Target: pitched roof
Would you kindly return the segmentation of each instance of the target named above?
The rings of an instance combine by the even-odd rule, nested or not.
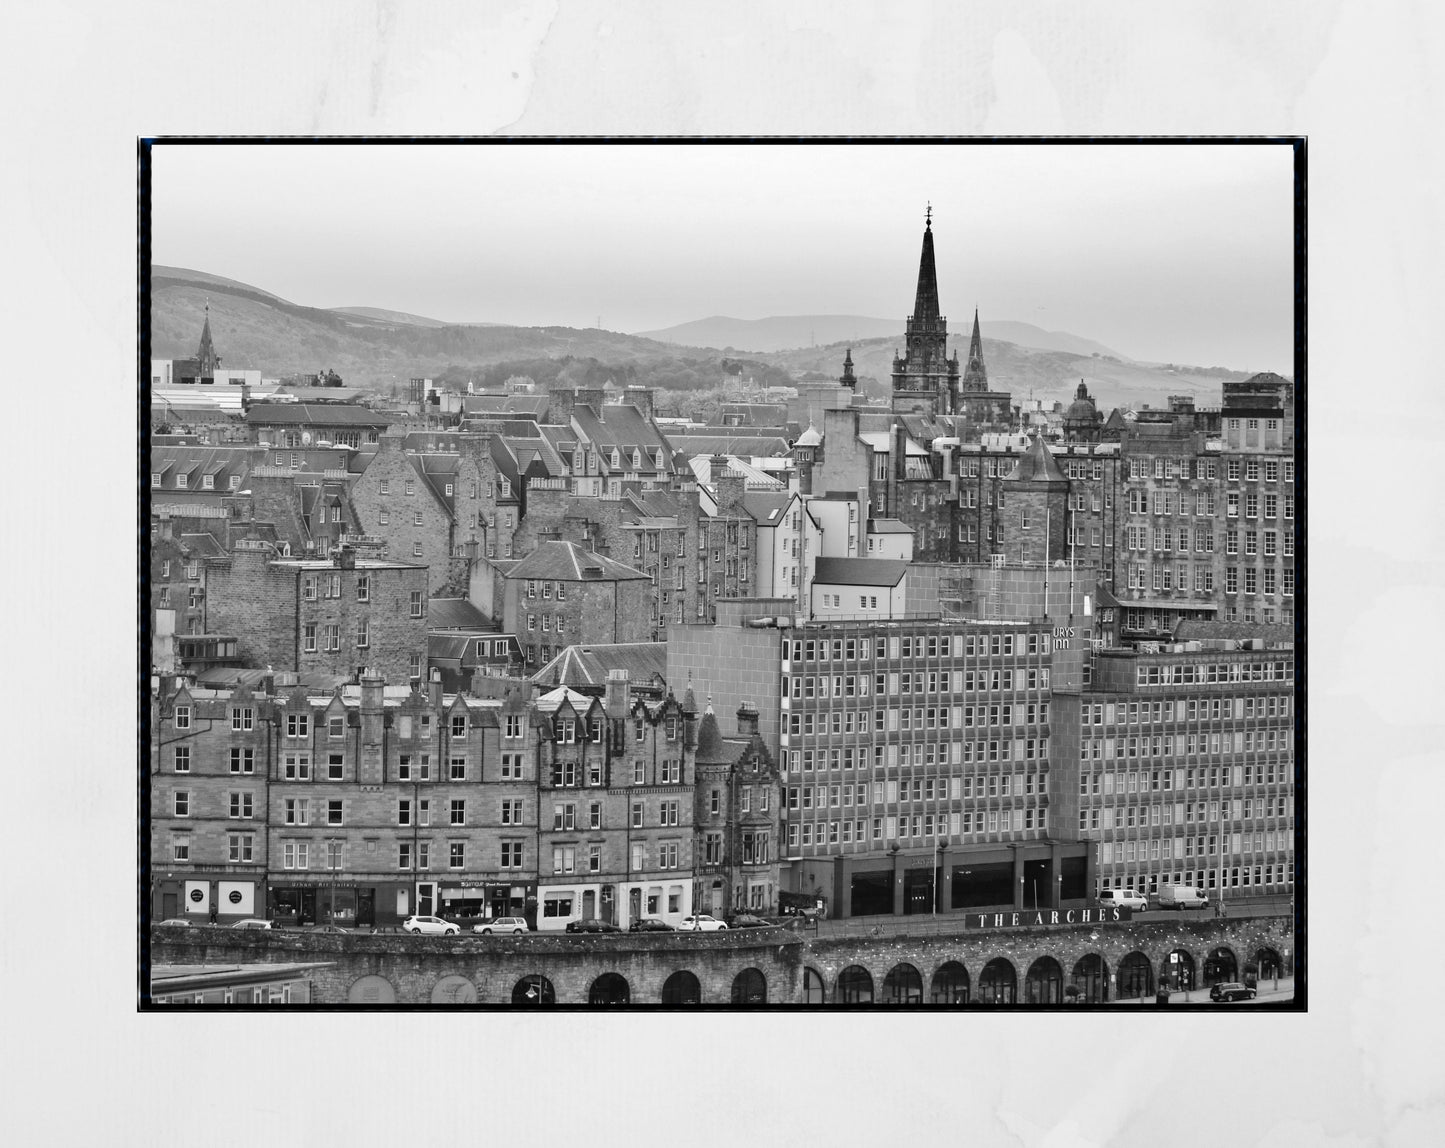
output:
[[[446,630],[493,631],[496,627],[475,605],[465,598],[431,598],[428,603],[428,628],[432,630]]]
[[[899,559],[819,557],[815,564],[814,584],[843,585],[864,585],[886,587],[896,586],[908,570],[909,562]]]
[[[743,509],[761,526],[775,526],[781,523],[785,511],[796,495],[790,491],[747,491],[742,500]]]
[[[1010,472],[1005,477],[1005,481],[1050,481],[1064,482],[1068,481],[1045,444],[1041,436],[1035,435],[1029,446]]]
[[[539,544],[532,554],[518,562],[505,576],[510,579],[549,579],[567,581],[602,580],[606,581],[645,580],[649,577],[640,571],[597,553],[588,551],[569,541],[549,541]],[[600,569],[600,575],[594,576],[583,574],[587,568]]]
[[[563,685],[541,695],[534,704],[536,710],[546,713],[555,713],[565,701],[579,713],[585,713],[592,704],[593,699]]]
[[[723,454],[750,457],[785,457],[791,450],[785,437],[777,436],[693,434],[675,436],[671,441],[677,450],[686,452],[689,457]]]
[[[626,669],[629,673],[629,682],[634,685],[649,685],[656,679],[665,679],[667,649],[665,641],[639,643],[618,643],[568,646],[532,676],[531,680],[543,685],[595,688],[605,687],[610,669]]]
[[[871,534],[912,534],[915,530],[900,520],[892,518],[873,518],[868,520],[867,527],[867,532]]]
[[[392,418],[359,405],[339,403],[311,404],[307,403],[254,403],[247,412],[246,421],[252,425],[309,425],[332,426],[350,425],[372,427],[385,427],[391,423]]]
[[[735,762],[746,748],[746,742],[726,741],[721,735],[715,715],[710,703],[699,724],[695,754],[695,761],[699,764],[723,764]]]

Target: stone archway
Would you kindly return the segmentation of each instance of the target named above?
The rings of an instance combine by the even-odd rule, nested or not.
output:
[[[900,963],[891,969],[885,978],[879,1000],[880,1004],[899,1005],[907,1005],[922,1004],[922,981],[921,974],[912,964]]]
[[[874,1003],[873,983],[872,978],[866,968],[858,965],[852,965],[839,972],[835,994],[835,1002],[848,1005],[870,1004]]]
[[[731,1004],[761,1004],[767,1002],[767,989],[766,978],[760,970],[751,967],[740,971],[733,980],[731,994]]]
[[[1024,1002],[1030,1004],[1061,1004],[1063,999],[1063,973],[1058,961],[1051,956],[1041,956],[1031,964],[1026,975]]]
[[[630,987],[626,979],[617,973],[609,972],[603,974],[594,980],[589,990],[588,1005],[612,1006],[629,1004],[630,1000]]]
[[[966,1004],[969,999],[969,976],[965,966],[956,961],[947,961],[936,970],[931,980],[929,997],[931,1004]]]
[[[1168,986],[1171,990],[1188,992],[1196,988],[1196,969],[1194,957],[1186,949],[1176,948],[1168,953],[1161,962],[1158,975],[1161,983]]]
[[[699,979],[691,971],[680,970],[671,974],[663,984],[660,1000],[663,1005],[692,1005],[701,1003],[701,991]]]
[[[815,969],[811,967],[805,967],[803,971],[803,994],[802,1003],[806,1005],[821,1005],[827,1002],[826,984],[821,974]]]
[[[368,1004],[390,1004],[396,1001],[395,988],[387,978],[372,974],[360,978],[351,984],[348,991],[348,999],[349,1003]]]
[[[1264,946],[1255,951],[1250,962],[1256,982],[1270,980],[1277,983],[1278,978],[1289,975],[1284,969],[1280,953],[1272,947]],[[1250,967],[1248,964],[1245,971],[1245,983],[1249,983]]]
[[[978,1003],[991,1004],[1012,1004],[1016,1002],[1017,992],[1017,973],[1012,963],[1005,958],[998,957],[989,961],[984,967],[979,977],[977,999]]]
[[[1154,978],[1152,964],[1146,955],[1136,950],[1128,954],[1119,962],[1116,973],[1117,999],[1122,1000],[1135,999],[1154,995]]]
[[[1104,1003],[1108,1001],[1109,980],[1107,966],[1102,956],[1097,953],[1088,953],[1074,963],[1070,979],[1070,986],[1077,990],[1074,998],[1080,1003]]]
[[[1238,961],[1232,949],[1227,946],[1219,946],[1210,950],[1204,961],[1202,983],[1202,987],[1209,987],[1216,983],[1229,982],[1236,982],[1240,980]]]
[[[557,1004],[555,990],[550,980],[539,974],[529,974],[515,983],[511,996],[511,1003],[515,1006],[537,1007]]]

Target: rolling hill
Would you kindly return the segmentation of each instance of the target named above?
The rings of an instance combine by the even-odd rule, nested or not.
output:
[[[754,353],[772,353],[880,338],[902,339],[905,321],[854,316],[814,315],[810,316],[777,316],[749,321],[719,315],[659,330],[639,332],[640,337],[697,347],[743,350]],[[1032,324],[1007,320],[980,320],[982,336],[1035,349],[1069,351],[1085,355],[1099,354],[1122,358],[1119,353],[1099,343],[1064,332],[1047,331]],[[966,341],[971,330],[971,316],[966,322],[950,320],[953,339]]]
[[[539,381],[598,382],[609,378],[686,391],[719,386],[739,377],[773,385],[810,372],[836,379],[846,350],[851,345],[857,374],[871,394],[886,395],[894,351],[902,349],[902,323],[887,323],[890,330],[858,340],[851,330],[826,345],[753,352],[741,363],[737,351],[725,358],[722,351],[597,329],[446,324],[419,316],[373,307],[326,309],[299,305],[256,287],[203,272],[155,265],[151,282],[152,353],[157,357],[184,357],[195,353],[207,302],[215,346],[228,366],[257,368],[270,377],[333,369],[351,386],[384,392],[418,374],[464,382],[502,364],[536,364],[531,372]],[[1218,405],[1224,378],[1244,378],[1244,373],[1167,367],[1130,361],[1089,340],[1020,323],[983,323],[985,361],[993,387],[1011,391],[1018,402],[1033,398],[1067,403],[1082,378],[1105,412],[1115,406],[1166,405],[1168,394],[1191,393],[1201,405]],[[771,330],[780,338],[800,322],[821,333],[831,321],[851,327],[885,322],[844,316],[780,316]],[[552,365],[568,357],[575,363],[562,370]],[[1015,335],[1015,341],[990,334],[999,330]],[[1023,340],[1065,344],[1039,347]]]

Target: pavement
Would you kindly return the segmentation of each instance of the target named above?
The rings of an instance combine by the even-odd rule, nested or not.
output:
[[[1169,1000],[1171,1006],[1177,1004],[1205,1004],[1226,1007],[1284,1003],[1294,1000],[1294,977],[1280,977],[1277,984],[1273,978],[1261,980],[1257,986],[1257,995],[1252,1001],[1214,1002],[1210,1000],[1208,987],[1183,992],[1175,991],[1171,993]],[[1109,1004],[1135,1004],[1157,1008],[1154,994],[1141,998],[1118,999]]]

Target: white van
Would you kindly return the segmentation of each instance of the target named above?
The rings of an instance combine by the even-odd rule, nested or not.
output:
[[[1200,889],[1191,885],[1162,885],[1159,890],[1158,897],[1160,909],[1183,909],[1202,908],[1208,906],[1208,898]]]
[[[1135,912],[1147,910],[1148,906],[1147,899],[1141,894],[1131,889],[1105,889],[1099,893],[1099,901],[1102,906],[1127,908]]]

